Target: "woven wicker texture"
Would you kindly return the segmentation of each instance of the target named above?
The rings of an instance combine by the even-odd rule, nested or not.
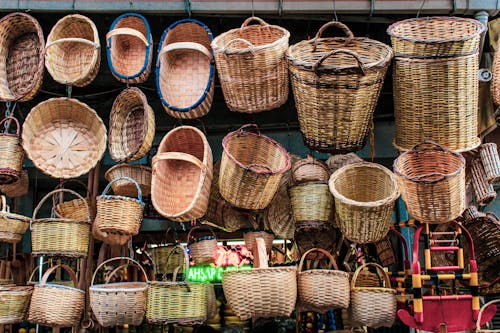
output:
[[[341,153],[359,150],[364,146],[373,114],[380,92],[388,66],[393,56],[392,49],[383,43],[366,38],[354,37],[351,31],[343,24],[339,22],[329,22],[320,28],[314,39],[302,41],[290,47],[287,52],[292,84],[298,115],[300,128],[306,145],[311,149],[324,152]],[[330,27],[338,27],[347,37],[334,37],[328,38],[322,37],[323,32]]]
[[[290,316],[295,307],[297,296],[296,266],[287,266],[283,267],[263,268],[257,268],[246,270],[224,271],[222,282],[224,294],[230,307],[241,320],[246,320],[252,318],[282,316]]]
[[[25,155],[21,144],[20,131],[20,125],[16,118],[12,117],[5,117],[0,123],[0,125],[9,126],[14,123],[16,127],[15,133],[11,134],[5,129],[0,135],[0,156],[3,156],[0,160],[0,184],[11,184],[19,180],[23,165]]]
[[[28,172],[24,169],[20,174],[19,179],[13,183],[11,184],[0,185],[0,191],[4,193],[6,196],[11,198],[23,196],[27,194],[29,189],[29,183]]]
[[[189,231],[187,236],[189,252],[193,261],[194,261],[195,265],[202,264],[209,264],[214,263],[217,249],[217,242],[216,235],[210,227],[206,227],[194,226]],[[193,233],[195,230],[199,230],[202,229],[208,229],[210,235],[197,238]]]
[[[294,239],[298,247],[300,254],[303,254],[309,250],[315,248],[320,248],[332,252],[338,241],[339,233],[333,228],[332,224],[316,221],[309,221],[305,222],[297,222],[296,226]],[[309,253],[306,259],[311,260],[321,260],[325,257],[323,253],[314,251]]]
[[[74,178],[86,173],[93,168],[102,157],[106,149],[106,129],[102,121],[94,110],[85,104],[74,99],[64,98],[53,98],[42,102],[33,108],[28,115],[23,125],[22,141],[24,149],[37,168],[55,178]]]
[[[115,183],[114,181],[111,186],[114,193],[121,196],[125,196],[134,197],[138,195],[138,192],[136,186],[122,177],[126,177],[130,178],[136,181],[140,186],[143,196],[148,196],[151,192],[151,184],[152,172],[150,167],[141,165],[123,164],[119,164],[110,168],[105,174],[105,178],[110,184],[113,180],[118,179]]]
[[[245,245],[247,249],[253,252],[256,241],[256,238],[263,238],[265,243],[266,251],[269,255],[270,254],[272,249],[274,238],[274,234],[271,232],[267,231],[253,230],[249,230],[251,231],[244,232],[243,238],[244,238]]]
[[[109,127],[109,135],[108,139],[109,151],[112,159],[118,162],[131,161],[140,159],[146,155],[151,148],[155,134],[155,117],[154,112],[149,105],[145,95],[139,88],[132,87],[124,90],[118,95],[113,104],[110,116]]]
[[[88,191],[87,186],[82,182],[78,180],[73,179],[69,179],[59,183],[56,189],[64,188],[69,183],[75,183],[85,190],[86,196],[84,200],[77,198],[70,200],[64,200],[64,192],[59,192],[53,195],[53,211],[57,217],[67,218],[82,221],[89,219],[89,208],[90,210],[90,216],[94,216],[94,212],[91,201]]]
[[[2,194],[1,199],[0,222],[0,242],[15,243],[19,242],[22,238],[29,226],[30,219],[24,216],[12,213],[10,213],[10,209],[6,202],[6,198]]]
[[[377,256],[379,261],[383,267],[389,267],[397,263],[397,258],[392,245],[390,234],[388,235],[374,244]]]
[[[433,223],[445,223],[453,220],[462,214],[465,209],[465,161],[461,154],[455,153],[432,142],[425,142],[415,146],[410,150],[400,155],[394,162],[393,169],[404,201],[409,214],[420,222]]]
[[[210,44],[213,38],[212,32],[206,25],[199,21],[191,19],[185,19],[176,22],[169,26],[163,33],[158,49],[158,55],[156,67],[156,80],[157,90],[163,106],[167,113],[173,117],[183,119],[190,119],[202,117],[209,112],[212,104],[214,89],[215,64]]]
[[[57,22],[52,29],[47,38],[45,58],[45,66],[54,80],[62,84],[71,86],[82,87],[87,85],[94,80],[99,70],[101,56],[100,53],[100,43],[97,29],[94,23],[87,17],[77,14],[73,14],[64,17]]]
[[[26,318],[31,297],[33,289],[33,287],[21,287],[0,287],[0,325],[11,324],[15,324],[23,322]]]
[[[4,16],[0,21],[0,101],[27,101],[33,98],[38,92],[41,87],[44,70],[44,54],[45,42],[42,29],[37,20],[25,13],[17,12]]]
[[[282,27],[268,24],[258,17],[250,17],[244,21],[240,28],[230,30],[216,37],[212,43],[220,82],[222,87],[224,98],[229,109],[236,112],[255,113],[274,109],[284,104],[287,100],[289,91],[288,72],[285,56],[286,50],[288,49],[290,33]],[[257,21],[258,25],[248,25],[253,21]]]
[[[485,171],[488,182],[495,183],[500,181],[500,159],[497,148],[497,144],[493,143],[486,143],[481,145],[479,150],[481,161]]]
[[[354,242],[364,243],[375,242],[385,237],[389,230],[394,205],[399,195],[396,179],[390,170],[380,165],[367,162],[360,162],[345,166],[333,173],[329,181],[330,190],[335,199],[335,207],[338,225],[345,237]],[[356,179],[362,179],[362,182],[352,181]]]
[[[300,183],[312,181],[321,182],[327,182],[329,177],[329,171],[327,165],[322,161],[318,160],[314,158],[309,154],[305,159],[302,159],[292,164],[292,177],[294,183]]]
[[[203,216],[207,210],[213,173],[213,160],[211,148],[205,136],[199,129],[189,126],[180,126],[167,133],[159,145],[157,153],[153,158],[152,165],[152,182],[151,197],[154,208],[163,216],[178,222],[194,220]]]
[[[322,183],[304,183],[292,187],[289,189],[289,193],[291,201],[291,206],[295,222],[308,221],[334,222],[334,200],[329,190],[328,184]]]
[[[470,168],[470,177],[472,182],[472,186],[474,190],[476,202],[481,206],[486,206],[493,202],[496,198],[496,192],[492,184],[488,182],[487,176],[483,165],[481,160],[478,155],[478,157],[472,160]]]
[[[185,274],[188,272],[184,271],[185,251],[183,247],[174,239],[172,243],[166,243],[159,246],[151,249],[149,252],[153,261],[155,274],[168,275],[173,274],[173,273],[177,267],[180,267],[177,273],[179,274],[181,273]],[[173,231],[170,227],[167,231],[167,235],[169,233],[169,229]]]
[[[112,74],[118,81],[130,84],[142,83],[147,80],[151,71],[151,66],[153,51],[153,42],[149,25],[145,17],[139,14],[133,13],[125,13],[116,18],[106,36],[106,52],[109,66]]]
[[[346,165],[347,165],[363,161],[364,160],[354,153],[347,153],[349,154],[345,154],[331,155],[325,162],[329,168],[330,174],[332,174],[337,170]]]
[[[481,34],[485,29],[482,23],[474,19],[454,17],[444,17],[437,17],[413,18],[394,23],[387,29],[387,33],[390,35],[394,51],[397,57],[424,57],[428,58],[461,56],[478,52]]]
[[[68,265],[56,265],[46,271],[39,284],[35,285],[32,296],[27,320],[31,323],[52,327],[70,327],[75,326],[79,323],[84,306],[85,300],[85,291],[76,288],[46,283],[48,278],[59,266],[67,271],[75,287],[79,283],[75,273]]]
[[[247,128],[258,128],[253,124],[248,124],[235,131],[231,132],[225,136],[222,143],[223,147],[219,180],[219,187],[221,195],[231,204],[240,208],[257,210],[266,208],[274,196],[279,186],[283,174],[290,169],[291,165],[290,157],[283,146],[274,140],[261,134],[246,131]]]
[[[92,226],[92,234],[94,238],[94,239],[99,240],[109,245],[117,245],[122,246],[126,244],[130,241],[131,241],[132,236],[124,234],[114,233],[108,232],[104,232],[99,229],[95,223],[93,223]]]
[[[484,304],[481,308],[479,312],[478,317],[476,323],[476,327],[475,332],[478,333],[497,333],[499,329],[482,329],[481,326],[481,322],[483,314],[484,311],[491,305],[496,303],[500,303],[500,299],[494,299]],[[497,310],[498,312],[498,308],[497,306]]]
[[[497,106],[500,105],[500,52],[495,52],[494,55],[494,59],[492,67],[492,72],[493,76],[491,82],[490,88],[491,92],[491,96],[494,102]],[[497,47],[497,50],[500,50],[500,48]]]

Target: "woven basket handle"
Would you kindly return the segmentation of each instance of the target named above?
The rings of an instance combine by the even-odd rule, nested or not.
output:
[[[269,24],[262,19],[258,17],[254,16],[248,18],[242,23],[241,28],[247,27],[248,26],[250,22],[255,21],[259,23],[260,25],[264,26],[268,26]]]
[[[100,48],[100,44],[89,40],[84,38],[63,38],[52,41],[46,44],[45,48],[46,52],[51,46],[62,43],[73,42],[84,44],[94,47],[96,49]]]
[[[226,43],[222,48],[221,52],[225,53],[226,54],[232,54],[247,53],[249,50],[253,56],[254,51],[254,46],[252,43],[245,39],[241,38],[235,38]],[[230,46],[231,45],[235,43],[236,42],[240,42],[245,44],[249,47],[246,49],[236,49],[229,51],[227,50]]]
[[[481,320],[484,310],[486,309],[493,304],[498,303],[500,303],[500,297],[499,299],[495,299],[491,301],[488,302],[482,306],[479,312],[478,317],[476,323],[476,330],[477,332],[481,331],[484,332],[484,330],[481,330]],[[499,332],[497,331],[491,330],[490,332]]]
[[[42,277],[42,278],[40,282],[41,285],[45,285],[47,282],[48,277],[53,273],[56,269],[61,268],[67,271],[72,281],[75,288],[76,288],[78,284],[78,280],[75,272],[68,266],[64,264],[60,264],[52,267],[47,270]]]
[[[9,213],[10,211],[10,209],[6,202],[6,197],[3,195],[1,195],[1,212],[5,213]]]
[[[72,190],[61,188],[62,189],[57,189],[50,192],[43,197],[35,208],[33,212],[33,215],[31,220],[30,221],[30,230],[31,228],[31,224],[33,220],[36,220],[36,216],[38,212],[47,199],[57,193],[62,192],[66,192],[71,194],[75,196],[85,202],[85,205],[87,209],[88,215],[88,223],[91,223],[90,216],[90,210],[87,201],[80,195],[76,192]]]
[[[193,164],[200,168],[202,171],[206,171],[207,167],[199,159],[194,156],[190,154],[179,152],[169,152],[165,153],[161,153],[154,156],[152,162],[153,166],[160,161],[167,160],[180,160],[192,163]],[[155,170],[154,168],[153,173]]]
[[[173,236],[173,244],[178,244],[179,242],[176,231],[173,228],[169,227],[168,227],[165,233],[165,240],[168,244],[168,236],[171,232]]]
[[[237,130],[235,131],[238,133],[242,133],[246,131],[244,130],[251,129],[259,135],[261,134],[260,131],[260,130],[257,124],[252,123],[250,124],[246,124],[242,126]]]
[[[125,180],[131,182],[135,185],[136,188],[138,193],[138,199],[142,204],[142,191],[140,185],[133,179],[129,177],[121,176],[123,177],[119,177],[113,180],[109,183],[108,184],[104,190],[101,195],[107,195],[110,189],[112,184],[116,182],[121,180]]]
[[[188,244],[190,243],[190,239],[192,235],[192,232],[197,229],[207,229],[216,239],[216,236],[212,228],[209,227],[205,225],[206,226],[195,226],[190,229],[187,236],[187,240]]]
[[[345,44],[349,44],[351,40],[354,36],[351,30],[344,24],[340,22],[336,21],[330,21],[322,26],[318,31],[316,35],[313,40],[313,53],[316,49],[318,41],[322,36],[325,30],[331,27],[336,27],[345,33],[347,39],[345,43]]]
[[[87,193],[86,198],[89,198],[90,197],[90,193],[88,192],[88,188],[86,184],[83,182],[77,179],[66,179],[58,184],[55,189],[59,189],[64,188],[64,185],[70,183],[75,183],[80,185],[85,189],[86,193]],[[53,205],[55,206],[59,201],[59,196],[55,195],[52,197],[53,201]]]
[[[335,270],[339,270],[335,260],[333,256],[327,251],[323,249],[319,248],[312,248],[304,253],[301,258],[299,265],[298,270],[300,273],[302,271],[303,265],[308,254],[312,252],[320,252],[324,254],[329,260]]]
[[[357,268],[352,278],[351,283],[351,289],[355,288],[356,284],[356,281],[361,270],[367,267],[372,266],[370,267],[375,267],[377,271],[379,276],[384,279],[386,288],[390,288],[390,280],[389,275],[385,271],[383,267],[378,264],[374,263],[366,263]]]
[[[117,28],[110,31],[106,34],[107,47],[109,48],[110,47],[109,42],[112,37],[119,35],[128,35],[136,37],[142,41],[145,45],[146,47],[150,47],[149,42],[143,34],[139,31],[135,29],[129,28]]]
[[[364,65],[360,58],[358,54],[353,51],[345,49],[336,49],[331,51],[323,56],[313,65],[312,70],[315,72],[317,72],[322,63],[328,58],[337,54],[343,53],[353,57],[356,60],[358,67],[363,75],[365,75],[364,66],[363,68]]]
[[[158,58],[160,58],[167,53],[172,51],[179,50],[192,50],[197,51],[205,55],[207,58],[212,59],[212,53],[203,45],[199,43],[191,42],[175,42],[177,43],[173,43],[166,45],[168,46],[163,47],[159,53]]]
[[[180,249],[182,251],[184,259],[185,266],[184,267],[184,272],[183,281],[187,280],[186,279],[187,274],[186,274],[189,268],[189,258],[187,253],[182,245],[178,244],[176,244],[174,248],[168,255],[166,261],[166,265],[167,267],[171,256],[175,253],[176,249]],[[174,270],[173,272],[172,281],[175,282],[177,278],[178,272],[179,271],[181,267],[177,266]],[[163,275],[163,280],[165,280],[165,278],[166,274]],[[188,238],[189,240],[189,235]]]
[[[16,125],[16,131],[15,135],[18,137],[19,137],[20,131],[20,126],[18,120],[14,117],[9,116],[4,118],[0,121],[0,125],[4,123],[5,121],[9,120],[9,123],[8,123],[10,126],[10,121],[13,120]]]
[[[437,143],[432,141],[427,140],[417,144],[410,149],[410,151],[417,152],[425,151],[429,149],[430,148],[440,151],[445,152],[451,152],[450,150]]]
[[[94,285],[95,277],[96,277],[98,272],[102,267],[108,263],[119,260],[126,260],[130,262],[127,264],[132,264],[137,266],[140,269],[144,276],[146,281],[148,281],[148,277],[146,272],[140,263],[133,259],[128,257],[116,257],[105,260],[95,269],[91,282],[91,286]],[[126,265],[121,265],[117,267],[120,269]],[[118,271],[114,270],[113,272],[115,273]],[[105,282],[107,283],[110,281],[108,280]]]

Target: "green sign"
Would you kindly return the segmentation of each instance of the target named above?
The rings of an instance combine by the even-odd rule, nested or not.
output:
[[[235,266],[220,267],[210,266],[193,266],[189,268],[188,273],[187,280],[194,282],[205,282],[218,283],[222,282],[222,276],[224,271],[241,270],[250,270],[253,266],[247,265],[239,267]]]

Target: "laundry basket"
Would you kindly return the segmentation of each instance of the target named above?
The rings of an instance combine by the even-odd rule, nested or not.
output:
[[[114,193],[118,195],[125,196],[134,197],[138,195],[137,188],[134,183],[127,181],[124,177],[130,178],[136,181],[140,186],[143,196],[149,196],[151,192],[151,182],[152,174],[151,167],[133,164],[117,164],[106,171],[105,175],[105,179],[112,184],[111,186]],[[118,179],[115,183],[112,181]]]
[[[18,120],[13,117],[5,117],[0,122],[0,126],[9,126],[14,123],[16,132],[12,134],[8,132],[8,127],[3,129],[3,130],[0,134],[0,156],[3,156],[0,160],[0,185],[11,184],[19,180],[21,174],[25,156],[22,146],[22,141],[20,135],[20,126]]]
[[[11,213],[8,205],[7,205],[5,196],[1,195],[0,226],[0,242],[15,243],[19,242],[28,228],[30,224],[30,219],[22,215]]]

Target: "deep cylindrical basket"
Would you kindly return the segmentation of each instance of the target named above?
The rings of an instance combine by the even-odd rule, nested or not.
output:
[[[140,186],[143,196],[149,196],[151,192],[151,182],[152,174],[151,167],[133,164],[118,164],[108,169],[104,176],[107,181],[111,183],[114,179],[119,179],[111,185],[113,192],[118,195],[133,197],[138,195],[136,186],[122,177],[127,177],[135,180]]]
[[[474,158],[471,163],[470,171],[470,175],[472,182],[472,186],[474,190],[476,201],[480,206],[486,206],[493,202],[496,198],[496,192],[492,184],[488,181],[486,172],[481,160],[481,158]]]
[[[288,50],[290,33],[285,29],[276,25],[270,25],[257,17],[250,17],[244,21],[240,28],[230,30],[216,37],[212,42],[218,73],[226,103],[231,111],[249,113],[256,113],[277,108],[285,103],[288,97],[289,88],[288,77],[288,71],[285,56],[287,48]],[[258,25],[248,25],[253,21],[257,21]]]
[[[327,182],[329,177],[329,173],[327,165],[322,161],[318,160],[314,158],[310,154],[304,159],[302,159],[292,164],[292,176],[293,182],[297,184],[300,183],[315,181],[318,182]]]
[[[481,160],[489,183],[495,183],[500,181],[500,159],[499,154],[497,148],[497,144],[493,143],[486,143],[481,145],[479,151]]]
[[[7,205],[5,196],[2,195],[1,198],[0,221],[0,242],[15,243],[19,242],[28,228],[30,224],[30,218],[21,215],[15,214],[10,212],[10,208]]]
[[[209,264],[214,262],[217,249],[217,242],[216,235],[210,227],[206,227],[194,226],[189,230],[187,238],[188,238],[188,244],[189,252],[195,264]],[[193,235],[193,231],[200,229],[201,228],[209,230],[210,235],[197,238]]]
[[[256,238],[263,238],[265,245],[267,254],[271,253],[272,248],[274,239],[274,234],[271,232],[264,230],[249,230],[251,231],[244,232],[244,240],[246,248],[250,251],[253,252],[255,244],[256,244]]]
[[[465,209],[465,160],[461,154],[449,150],[435,143],[425,142],[415,146],[410,150],[400,155],[394,162],[393,169],[404,201],[409,214],[420,222],[431,223],[445,223],[453,220],[462,214]]]
[[[6,196],[11,198],[23,196],[27,194],[29,189],[29,179],[27,170],[23,170],[20,175],[19,179],[13,183],[11,184],[0,185],[0,191],[4,193]]]
[[[362,243],[376,242],[386,236],[389,230],[394,205],[400,193],[393,173],[385,167],[374,163],[364,162],[346,165],[333,173],[329,181],[330,190],[335,199],[335,208],[338,224],[345,237],[352,241]]]
[[[5,16],[0,19],[0,77],[2,77],[0,84],[0,101],[17,101],[22,102],[30,100],[37,94],[42,84],[44,69],[44,62],[45,42],[42,28],[36,19],[26,13],[16,12]]]
[[[85,189],[86,195],[84,200],[77,198],[70,200],[65,201],[63,195],[65,193],[59,192],[52,197],[53,201],[53,211],[57,217],[67,218],[77,220],[84,220],[88,219],[90,208],[90,215],[94,216],[88,191],[87,186],[82,182],[78,180],[73,179],[69,179],[64,181],[60,182],[56,189],[64,188],[65,185],[71,182],[79,184],[83,188]]]
[[[0,156],[3,156],[0,160],[0,184],[4,185],[7,184],[11,184],[19,180],[21,174],[25,155],[23,150],[21,137],[20,136],[20,126],[18,120],[13,117],[5,117],[0,122],[0,126],[4,125],[8,126],[13,122],[16,127],[16,131],[14,134],[10,134],[6,128],[0,135]]]
[[[305,183],[293,186],[289,189],[289,193],[291,201],[291,206],[295,222],[310,221],[334,222],[334,200],[328,188],[328,184],[322,183],[314,183]]]
[[[16,286],[14,287],[0,287],[0,325],[13,324],[17,324],[23,322],[26,318],[31,297],[34,288],[30,286]]]
[[[360,150],[364,146],[370,125],[387,69],[393,56],[392,48],[382,43],[368,38],[355,37],[347,26],[339,22],[329,22],[321,27],[313,39],[302,41],[290,47],[287,52],[293,90],[301,130],[305,145],[314,150],[333,153],[342,153]],[[336,27],[343,31],[346,37],[322,37],[323,32],[330,27]]]

